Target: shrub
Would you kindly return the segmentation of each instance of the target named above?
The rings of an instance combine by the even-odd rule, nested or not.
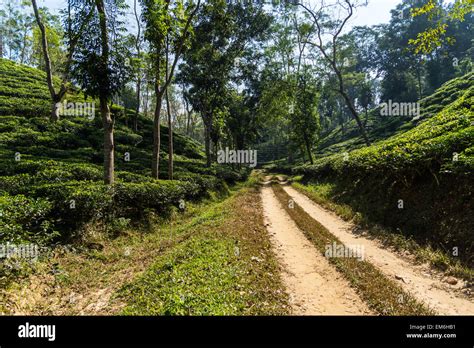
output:
[[[41,198],[36,199],[28,198],[22,195],[11,196],[7,194],[2,195],[4,196],[0,196],[0,242],[20,243],[26,241],[34,242],[39,244],[43,244],[49,241],[58,234],[53,230],[53,221],[47,217],[51,213],[53,206],[49,201]]]
[[[200,188],[197,184],[192,182],[170,181],[157,181],[154,183],[119,183],[114,186],[114,205],[117,216],[136,217],[140,217],[144,216],[145,212],[151,209],[159,213],[166,213],[169,207],[173,205],[178,205],[181,199],[196,199],[200,192]]]
[[[25,174],[20,174],[12,176],[0,176],[0,193],[7,193],[14,194],[25,193],[29,190],[29,186],[33,184],[35,179],[32,175],[24,173]]]
[[[224,180],[229,183],[234,183],[238,181],[242,181],[246,179],[250,173],[250,169],[247,167],[243,167],[239,169],[234,169],[230,166],[224,165],[218,165],[220,166],[216,166],[216,176]]]
[[[209,191],[216,191],[220,192],[226,189],[225,183],[223,179],[217,178],[213,176],[207,175],[201,175],[190,173],[178,173],[175,175],[175,179],[186,182],[190,182],[195,184],[199,187],[199,191],[198,196],[206,196]]]
[[[74,237],[76,232],[80,231],[81,227],[92,221],[101,220],[107,224],[112,223],[118,218],[143,218],[148,211],[165,214],[172,205],[178,206],[181,199],[190,200],[195,199],[200,195],[202,187],[193,182],[171,181],[158,181],[139,183],[118,183],[111,187],[98,182],[89,182],[71,181],[39,185],[32,188],[31,194],[36,197],[46,198],[51,203],[51,208],[48,212],[48,217],[51,221],[55,221],[57,227],[61,230],[63,238]]]
[[[112,210],[113,202],[110,188],[103,184],[94,182],[88,183],[76,181],[70,181],[61,183],[47,184],[33,187],[31,192],[34,197],[45,197],[53,204],[53,208],[50,214],[57,224],[65,233],[62,237],[70,237],[72,232],[76,231],[85,224],[93,220],[106,219],[112,215]]]
[[[121,144],[134,145],[141,142],[143,138],[139,135],[133,133],[128,130],[127,131],[121,130],[116,130],[114,133],[115,140],[117,144]]]
[[[142,175],[125,171],[116,171],[115,173],[117,178],[122,181],[125,182],[140,183],[149,182],[153,182],[156,180],[148,176]]]

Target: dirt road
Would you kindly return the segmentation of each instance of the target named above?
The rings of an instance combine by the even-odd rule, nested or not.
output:
[[[275,196],[271,187],[267,184],[262,190],[262,194],[265,222],[277,255],[284,271],[282,277],[290,297],[290,302],[293,309],[293,314],[300,315],[355,315],[372,314],[366,304],[362,301],[349,284],[329,263],[325,257],[321,255],[307,239],[283,209]]]

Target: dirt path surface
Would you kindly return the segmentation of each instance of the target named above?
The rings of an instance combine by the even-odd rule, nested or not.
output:
[[[310,243],[280,205],[271,187],[267,185],[262,190],[262,199],[264,212],[265,224],[270,235],[278,258],[284,270],[282,277],[290,297],[290,301],[295,315],[354,315],[373,314],[346,281]]]
[[[414,265],[393,252],[386,249],[376,241],[359,236],[352,233],[354,225],[343,220],[333,213],[323,208],[308,198],[308,197],[289,186],[284,186],[285,191],[293,198],[295,202],[309,214],[313,218],[318,221],[345,244],[353,244],[363,245],[365,250],[365,259],[381,270],[385,274],[396,281],[407,291],[420,300],[426,303],[438,313],[442,315],[472,315],[474,312],[474,303],[467,298],[459,297],[453,291],[463,285],[461,281],[454,287],[449,285],[441,280],[441,276],[437,275],[426,266],[418,265]]]

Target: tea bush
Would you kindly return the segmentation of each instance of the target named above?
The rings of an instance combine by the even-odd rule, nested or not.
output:
[[[34,199],[19,195],[11,196],[3,193],[0,197],[0,241],[3,242],[7,241],[14,244],[18,244],[26,241],[33,242],[40,244],[44,244],[48,242],[58,234],[54,229],[54,221],[48,219],[53,207],[50,202],[44,199]]]

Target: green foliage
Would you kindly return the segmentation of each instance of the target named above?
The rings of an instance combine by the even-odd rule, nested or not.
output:
[[[46,184],[32,187],[30,194],[35,197],[45,197],[54,205],[50,215],[57,225],[64,232],[62,237],[66,238],[70,237],[81,227],[86,223],[95,220],[106,219],[110,217],[112,213],[112,197],[110,188],[100,183],[87,183],[76,181],[70,181],[61,183]]]
[[[3,23],[0,27],[0,34],[2,38],[2,55],[6,56],[10,59],[18,61],[24,64],[29,63],[30,49],[32,44],[30,35],[33,19],[33,15],[29,12],[25,10],[29,4],[24,1],[9,1],[7,2],[2,2],[0,9],[0,23]]]
[[[462,22],[468,14],[474,12],[474,0],[456,0],[451,8],[447,10],[433,0],[428,0],[423,6],[411,9],[411,13],[412,17],[427,15],[430,20],[436,15],[441,18],[436,23],[434,27],[429,28],[422,32],[418,33],[416,39],[410,39],[409,43],[415,46],[415,52],[418,53],[429,54],[442,45],[443,41],[452,42],[453,38],[444,38],[448,27],[448,22],[458,21]]]
[[[42,198],[34,199],[19,195],[11,196],[7,194],[3,194],[0,198],[0,241],[3,242],[7,241],[11,243],[16,244],[26,241],[42,244],[50,241],[57,234],[54,228],[54,222],[47,218],[53,208],[52,204],[48,201]]]
[[[39,10],[40,17],[45,27],[48,46],[48,51],[51,64],[51,68],[54,75],[59,74],[66,59],[66,53],[62,47],[64,34],[61,25],[61,21],[59,16],[51,14],[46,7],[41,7]],[[36,21],[35,20],[32,30],[32,38],[33,44],[31,56],[32,65],[44,70],[45,64],[41,33]]]
[[[159,213],[165,213],[173,205],[178,207],[180,200],[191,200],[199,197],[200,188],[197,184],[192,182],[170,181],[156,181],[153,183],[119,183],[114,186],[113,193],[114,206],[117,214],[120,216],[135,217],[143,217],[148,210],[153,210]]]
[[[437,47],[441,46],[442,41],[441,37],[446,33],[447,24],[440,24],[435,28],[430,28],[423,32],[418,34],[416,39],[410,39],[409,43],[416,46],[415,51],[417,53],[423,52],[424,53],[429,53],[433,51]]]
[[[116,0],[114,1],[102,1],[100,6],[95,2],[69,1],[68,26],[71,32],[67,35],[76,36],[76,48],[73,54],[73,63],[71,67],[71,75],[74,79],[83,89],[87,95],[104,98],[109,101],[115,93],[119,92],[130,79],[131,70],[126,62],[126,58],[131,56],[124,32],[126,31],[123,17],[128,6],[124,0]],[[108,50],[97,49],[106,46]]]

